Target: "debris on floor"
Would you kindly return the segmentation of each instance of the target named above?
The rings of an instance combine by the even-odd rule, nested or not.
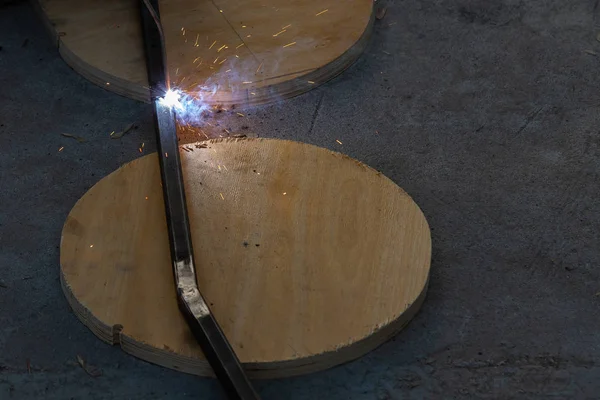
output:
[[[132,124],[127,125],[123,130],[117,133],[116,134],[114,130],[110,135],[111,139],[117,139],[122,137],[131,130],[134,126],[133,122]]]
[[[61,133],[62,136],[75,139],[76,140],[80,143],[82,143],[86,141],[86,139],[82,137],[74,135],[67,133]]]
[[[76,356],[78,363],[87,374],[93,377],[98,377],[102,375],[102,371],[98,368],[94,366],[87,364],[83,358],[79,355]]]

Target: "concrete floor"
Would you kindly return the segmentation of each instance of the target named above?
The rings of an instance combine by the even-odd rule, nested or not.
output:
[[[536,399],[557,398],[591,399],[600,398],[600,284],[599,279],[600,183],[600,44],[595,38],[600,29],[598,0],[391,0],[385,20],[377,22],[370,48],[354,66],[332,82],[312,92],[277,105],[250,110],[246,119],[231,119],[229,130],[241,133],[243,124],[260,136],[294,139],[341,151],[383,172],[407,191],[423,209],[432,228],[433,248],[431,287],[421,312],[397,337],[365,357],[331,370],[298,378],[257,382],[263,399],[430,399],[435,398]],[[220,399],[216,382],[150,365],[99,341],[70,311],[59,286],[59,241],[63,221],[78,198],[101,178],[137,156],[141,141],[152,152],[151,115],[147,106],[100,89],[73,72],[61,59],[29,4],[20,2],[0,7],[0,399]],[[74,361],[77,354],[102,370],[102,377],[89,377]],[[110,140],[107,134],[134,122],[138,128],[120,140]],[[87,138],[84,144],[60,135],[64,131]]]

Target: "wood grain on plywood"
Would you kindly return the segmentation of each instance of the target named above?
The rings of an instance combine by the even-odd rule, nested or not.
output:
[[[354,62],[365,48],[371,31],[373,19],[373,1],[369,0],[166,0],[160,2],[161,19],[164,29],[171,80],[186,91],[200,93],[206,102],[225,104],[253,104],[270,102],[302,93],[334,77]],[[71,0],[37,0],[42,16],[47,20],[58,40],[60,54],[72,68],[93,82],[122,95],[145,101],[149,100],[145,61],[142,43],[138,3],[134,0],[79,1]]]
[[[395,335],[412,317],[424,299],[429,274],[431,243],[427,220],[409,195],[382,174],[342,154],[298,142],[258,139],[230,139],[204,142],[208,147],[185,146],[193,151],[181,151],[199,285],[217,319],[251,376],[264,378],[294,375],[327,368],[360,356]],[[211,371],[177,307],[171,267],[158,161],[155,153],[130,162],[96,184],[76,203],[64,225],[61,244],[61,268],[63,289],[76,314],[97,336],[110,343],[120,343],[125,351],[151,362],[194,374],[211,375]]]

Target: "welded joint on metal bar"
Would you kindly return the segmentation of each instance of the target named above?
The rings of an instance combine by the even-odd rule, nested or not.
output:
[[[190,256],[188,259],[174,262],[174,266],[177,280],[176,284],[178,293],[180,293],[182,300],[186,302],[190,310],[196,319],[203,318],[209,315],[210,311],[197,286],[196,277],[192,260]]]

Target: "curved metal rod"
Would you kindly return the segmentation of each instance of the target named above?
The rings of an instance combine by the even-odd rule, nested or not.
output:
[[[192,244],[179,151],[174,110],[156,99],[166,93],[166,89],[161,92],[160,88],[168,88],[164,43],[158,10],[158,0],[141,0],[141,11],[148,75],[150,86],[154,93],[152,100],[157,137],[157,141],[167,225],[173,269],[179,307],[193,334],[200,345],[207,360],[210,364],[230,399],[243,400],[255,400],[259,399],[234,352],[210,310],[197,285]]]

